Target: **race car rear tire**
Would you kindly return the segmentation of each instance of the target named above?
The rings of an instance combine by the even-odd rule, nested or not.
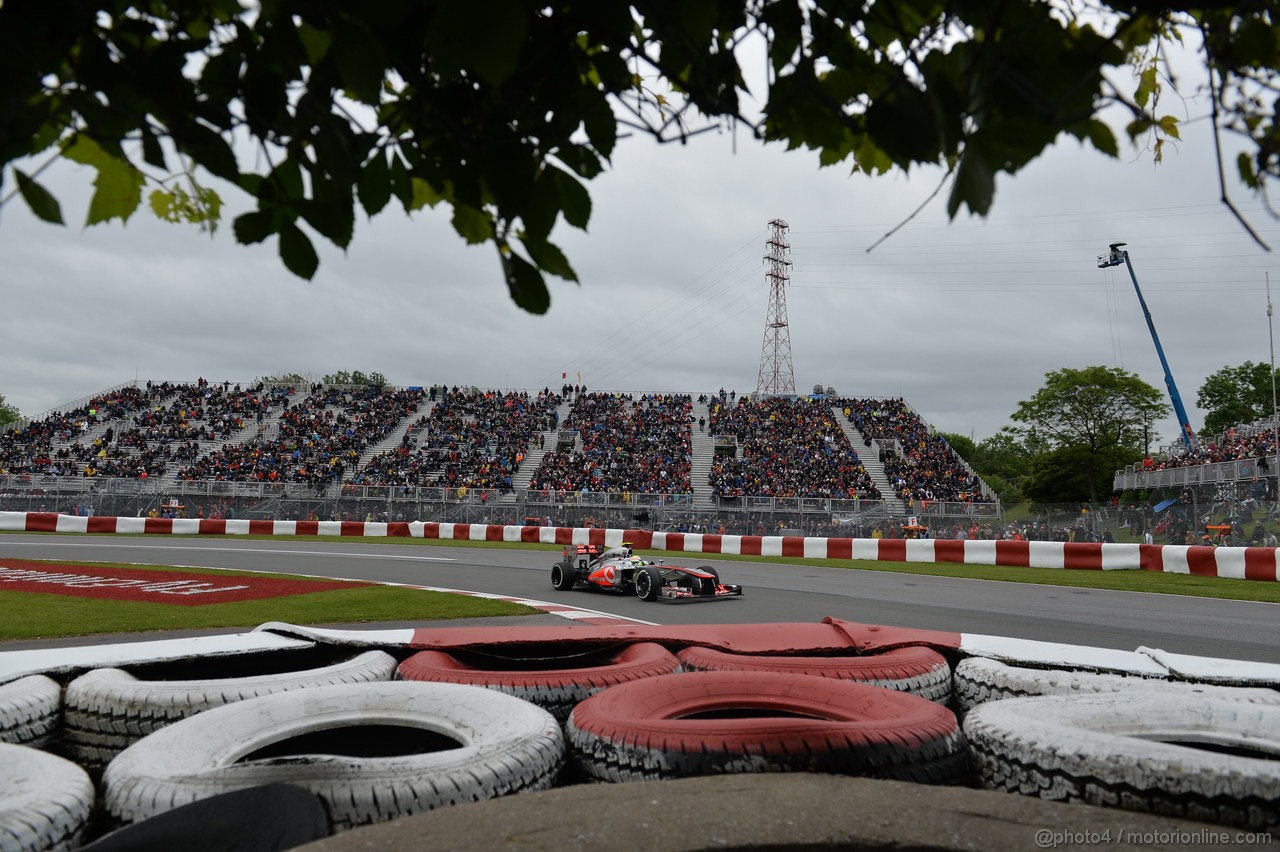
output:
[[[700,646],[691,646],[679,651],[678,658],[683,668],[689,671],[771,671],[836,678],[913,694],[945,705],[951,700],[952,678],[949,662],[939,653],[924,646],[910,646],[862,656],[774,655],[737,654]]]
[[[642,678],[678,672],[681,666],[675,655],[658,643],[638,642],[619,647],[561,656],[520,658],[482,654],[460,650],[449,652],[433,650],[421,651],[403,661],[397,671],[397,678],[406,680],[460,683],[487,687],[527,700],[549,711],[562,723],[579,702],[606,687]]]
[[[955,715],[939,704],[908,694],[830,678],[785,673],[720,671],[684,673],[654,677],[610,687],[581,702],[572,712],[566,728],[574,760],[587,775],[598,780],[621,782],[736,773],[787,771],[820,772],[932,783],[952,781],[962,775],[967,764]]]
[[[553,588],[559,591],[563,591],[572,590],[575,586],[577,581],[576,576],[576,569],[564,563],[556,563],[551,570],[551,577]]]
[[[17,852],[78,849],[93,807],[95,791],[88,774],[80,767],[68,760],[32,747],[5,743],[0,745],[0,849]]]
[[[0,742],[42,748],[50,745],[57,736],[62,699],[61,685],[45,675],[32,675],[0,685]]]
[[[260,695],[320,685],[392,680],[397,660],[385,651],[369,650],[328,666],[261,675],[193,680],[147,680],[117,668],[95,669],[73,680],[66,688],[64,742],[70,756],[89,769],[99,769],[133,742],[165,726],[205,710]]]
[[[548,712],[520,699],[467,685],[405,682],[374,682],[319,686],[259,696],[208,710],[170,725],[133,744],[108,765],[103,777],[104,807],[112,819],[128,825],[173,808],[228,791],[280,782],[303,787],[321,798],[337,831],[441,807],[551,787],[564,761],[563,731]]]
[[[1154,692],[1177,698],[1217,697],[1253,703],[1280,704],[1280,691],[1264,688],[1232,687],[1092,672],[1025,668],[982,657],[972,657],[961,661],[955,669],[954,678],[955,707],[961,715],[984,703],[1011,698],[1048,695],[1075,695],[1120,692]]]
[[[643,566],[636,571],[634,583],[637,597],[644,601],[656,601],[660,596],[660,591],[663,585],[661,572],[653,566]]]
[[[1114,693],[1017,698],[984,703],[967,714],[963,728],[979,781],[985,788],[1037,796],[1043,799],[1113,807],[1259,830],[1273,830],[1280,826],[1280,721],[1280,707],[1204,697],[1179,698],[1168,694]]]

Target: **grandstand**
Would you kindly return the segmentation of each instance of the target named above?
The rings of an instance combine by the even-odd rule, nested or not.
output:
[[[744,395],[594,391],[569,386],[538,390],[221,383],[156,381],[113,387],[35,419],[19,422],[0,435],[0,509],[96,514],[399,520],[426,519],[500,523],[565,522],[621,526],[658,525],[695,531],[732,530],[868,534],[874,526],[893,533],[909,518],[998,518],[1000,505],[981,481],[928,425],[900,399],[748,397]]]

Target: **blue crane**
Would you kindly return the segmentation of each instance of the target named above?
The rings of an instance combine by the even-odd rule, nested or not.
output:
[[[1098,256],[1098,268],[1116,267],[1123,262],[1127,268],[1163,369],[1166,386],[1181,428],[1182,438],[1188,452],[1194,451],[1194,433],[1154,325],[1151,315],[1141,291],[1129,257],[1129,253],[1122,248],[1128,243],[1118,242],[1109,245],[1109,254]]]

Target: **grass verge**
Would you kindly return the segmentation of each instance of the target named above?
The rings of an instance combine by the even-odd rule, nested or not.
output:
[[[302,625],[404,621],[427,621],[525,615],[541,612],[529,606],[484,598],[392,586],[365,586],[246,601],[192,606],[161,603],[95,599],[62,594],[0,591],[0,641],[123,633],[239,627],[251,628],[270,621],[282,621]],[[39,560],[49,566],[91,565],[146,570],[217,574],[223,576],[277,577],[310,582],[321,581],[287,575],[110,563],[74,563]]]

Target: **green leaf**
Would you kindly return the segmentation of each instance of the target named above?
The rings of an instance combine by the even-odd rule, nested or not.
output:
[[[367,214],[372,217],[382,210],[390,201],[392,185],[391,173],[386,154],[379,149],[375,149],[372,158],[362,167],[357,188],[360,201]]]
[[[510,295],[517,306],[530,313],[541,315],[546,313],[550,306],[550,295],[542,276],[536,268],[517,255],[507,251],[502,254],[503,268]]]
[[[589,140],[602,157],[609,158],[614,150],[617,138],[617,120],[607,99],[603,93],[590,92],[583,95],[588,99],[584,106],[583,124]]]
[[[1247,186],[1253,189],[1257,189],[1260,184],[1256,171],[1254,169],[1252,159],[1247,152],[1242,152],[1237,155],[1236,160],[1237,171],[1242,181]]]
[[[544,271],[569,281],[577,282],[578,278],[562,251],[549,241],[530,238],[522,235],[520,239],[530,257],[539,268]]]
[[[456,232],[463,237],[468,244],[477,244],[490,240],[494,234],[493,223],[488,213],[465,204],[457,203],[454,207],[452,222]]]
[[[332,42],[332,37],[330,33],[305,22],[300,22],[297,27],[297,33],[304,50],[308,63],[314,65],[325,57],[328,52]]]
[[[1179,120],[1174,116],[1170,115],[1166,115],[1159,118],[1156,122],[1157,127],[1168,136],[1174,139],[1180,139],[1179,126]]]
[[[160,169],[166,168],[167,164],[164,152],[158,139],[148,124],[144,123],[141,128],[144,159],[148,164]]]
[[[591,213],[591,199],[583,185],[568,173],[557,169],[555,173],[557,187],[559,191],[561,206],[565,220],[570,224],[581,229],[585,230],[589,221]]]
[[[63,153],[70,160],[95,168],[98,173],[94,181],[95,191],[90,203],[86,224],[91,225],[117,218],[125,223],[141,203],[141,192],[145,179],[141,172],[128,161],[105,151],[96,141],[84,134],[78,134]]]
[[[409,211],[418,210],[426,206],[433,207],[445,197],[433,187],[427,181],[417,177],[412,177],[412,202],[408,207]]]
[[[280,229],[279,254],[285,265],[291,272],[307,280],[311,280],[318,268],[318,257],[310,240],[293,222],[288,222]]]
[[[966,149],[957,169],[951,195],[948,200],[948,216],[954,219],[962,202],[973,212],[983,216],[987,215],[994,198],[995,182],[994,173],[979,147],[970,142]]]
[[[1097,118],[1090,120],[1088,124],[1088,138],[1095,148],[1101,152],[1113,157],[1119,157],[1119,146],[1114,134],[1108,125]]]
[[[500,87],[515,70],[526,38],[527,24],[525,4],[519,0],[486,0],[476,3],[439,3],[428,30],[433,65],[439,62],[438,73],[454,73],[459,70],[470,71],[493,87]]]
[[[15,168],[14,170],[21,195],[34,215],[44,221],[56,224],[64,224],[59,204],[56,198],[41,185],[22,171]]]
[[[385,55],[381,44],[369,30],[368,25],[354,16],[347,15],[344,21],[344,25],[333,34],[332,49],[336,66],[347,88],[361,101],[370,105],[378,105],[386,70]]]
[[[240,215],[233,221],[233,229],[237,242],[245,245],[259,243],[278,230],[278,216],[274,210],[257,210]]]
[[[1139,78],[1139,83],[1134,94],[1135,101],[1139,107],[1145,108],[1152,94],[1156,91],[1158,86],[1157,71],[1154,66],[1148,66],[1141,71]]]

